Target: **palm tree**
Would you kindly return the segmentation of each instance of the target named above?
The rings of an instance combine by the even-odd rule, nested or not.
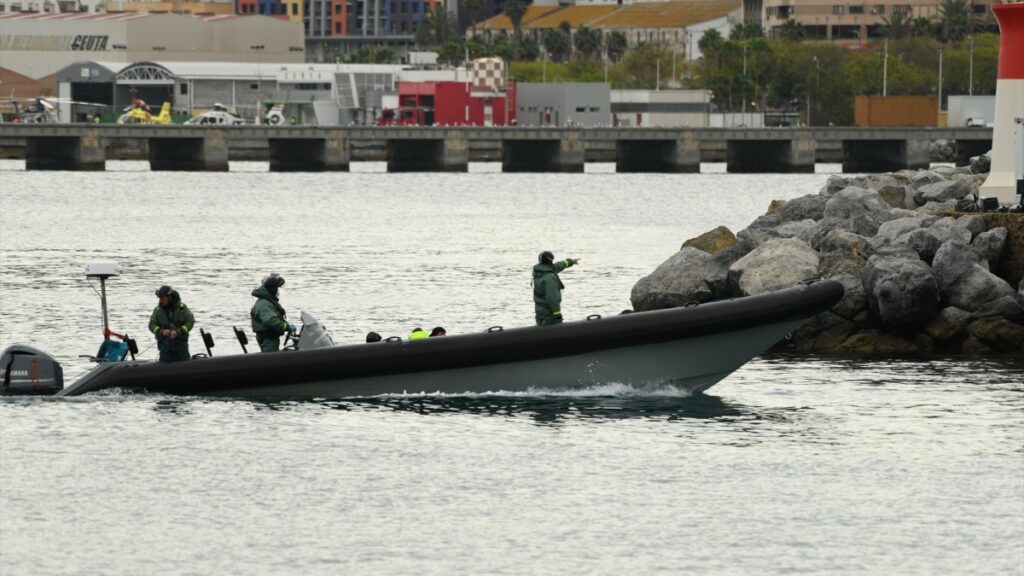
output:
[[[908,36],[910,32],[910,24],[907,12],[894,10],[891,17],[883,18],[884,25],[883,34],[891,39],[899,39]]]
[[[516,36],[520,36],[520,30],[522,19],[526,12],[528,7],[528,0],[505,0],[503,7],[503,12],[511,21]]]
[[[442,46],[453,35],[453,31],[456,27],[452,23],[445,11],[442,5],[438,3],[433,10],[426,12],[418,24],[415,35],[416,43],[421,46]]]
[[[913,37],[918,37],[922,38],[931,36],[933,31],[932,21],[926,17],[917,17],[909,22],[910,32]]]
[[[606,52],[609,59],[618,62],[628,49],[628,41],[625,35],[621,32],[617,31],[613,31],[606,37]]]
[[[779,30],[780,35],[784,40],[791,41],[799,41],[804,39],[806,35],[806,32],[803,26],[791,18],[783,23]]]
[[[939,9],[939,14],[943,40],[957,42],[968,36],[972,35],[974,31],[974,21],[969,0],[942,0]]]
[[[590,28],[581,25],[576,31],[573,41],[576,51],[582,59],[588,61],[594,58],[599,54],[601,47],[601,36],[599,32]]]
[[[479,12],[483,7],[484,3],[483,0],[459,0],[460,5],[464,8],[470,21],[471,36],[476,36],[475,25],[479,17]]]

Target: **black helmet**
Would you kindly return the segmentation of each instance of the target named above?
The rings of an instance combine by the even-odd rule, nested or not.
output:
[[[155,295],[158,297],[170,296],[173,291],[171,287],[167,285],[162,285],[155,291]]]
[[[545,263],[549,264],[553,262],[554,256],[552,252],[548,251],[544,251],[539,254],[538,259],[539,263],[543,264]]]

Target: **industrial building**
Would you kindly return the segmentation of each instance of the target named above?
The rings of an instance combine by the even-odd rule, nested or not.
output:
[[[0,19],[0,78],[6,96],[27,97],[56,93],[56,72],[68,66],[84,60],[127,65],[134,62],[153,61],[195,62],[208,61],[267,63],[302,63],[305,58],[302,25],[275,18],[222,16],[199,17],[174,14],[126,13],[2,13]],[[19,90],[13,94],[8,88],[9,82]]]
[[[705,90],[665,90],[661,91],[643,90],[612,90],[610,94],[610,102],[613,126],[656,127],[707,127],[711,110],[711,93]]]
[[[582,127],[609,126],[611,121],[609,84],[601,83],[519,83],[517,89],[517,124],[521,126],[555,126],[562,127],[571,126]]]

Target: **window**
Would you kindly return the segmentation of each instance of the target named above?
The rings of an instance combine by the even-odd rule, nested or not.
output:
[[[182,95],[187,95],[188,93],[188,85],[187,83],[183,83],[179,85],[179,94]]]
[[[256,83],[252,83],[254,84],[250,84],[250,89],[253,90],[258,90],[259,88],[258,84]]]
[[[266,6],[264,4],[260,4],[259,7],[259,14],[263,15],[263,14],[267,13],[265,11]]]
[[[849,13],[852,14],[864,14],[864,6],[862,5],[852,5],[850,6],[849,7]]]
[[[578,113],[582,113],[586,112],[586,107],[576,107],[575,110]]]
[[[841,5],[833,5],[833,8],[832,13],[838,15],[843,15],[845,11],[845,6]]]
[[[334,14],[339,15],[341,14],[341,5],[339,4],[335,4],[334,7]]]
[[[886,6],[884,5],[873,5],[871,13],[873,14],[880,15],[884,15],[886,12]]]
[[[337,34],[341,34],[341,24],[340,22],[336,22],[335,25],[335,33]]]
[[[292,15],[298,15],[298,4],[296,3],[294,4],[292,4]]]

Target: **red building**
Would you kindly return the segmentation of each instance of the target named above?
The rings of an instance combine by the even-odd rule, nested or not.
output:
[[[395,110],[385,110],[380,123],[386,125],[419,125],[423,126],[446,125],[500,126],[514,124],[516,115],[516,83],[510,83],[506,92],[471,92],[470,83],[454,82],[400,82],[398,89],[399,108]]]

